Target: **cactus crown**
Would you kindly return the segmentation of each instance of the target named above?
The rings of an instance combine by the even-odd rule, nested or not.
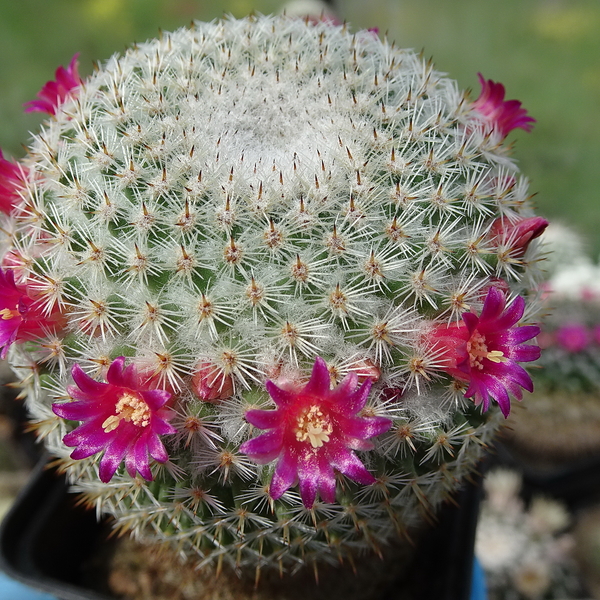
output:
[[[378,544],[436,507],[471,469],[499,423],[497,408],[483,413],[493,399],[508,411],[508,392],[517,397],[531,382],[517,363],[534,359],[535,347],[521,343],[535,336],[534,327],[520,326],[526,301],[519,297],[535,278],[536,246],[516,225],[533,217],[526,187],[502,142],[507,132],[494,126],[493,110],[482,113],[427,61],[368,32],[350,33],[345,26],[261,16],[194,25],[133,48],[111,59],[66,96],[31,143],[12,211],[4,220],[8,235],[4,266],[14,274],[13,293],[36,307],[40,330],[27,336],[14,333],[9,355],[26,388],[28,405],[40,436],[64,464],[77,489],[102,512],[113,514],[120,527],[174,541],[203,560],[289,568]],[[7,307],[23,331],[30,318]]]

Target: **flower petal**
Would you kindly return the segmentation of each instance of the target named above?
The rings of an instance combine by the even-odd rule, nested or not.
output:
[[[314,363],[310,379],[302,392],[306,395],[321,396],[325,393],[329,392],[330,388],[330,375],[325,361],[321,357],[317,357]]]
[[[369,485],[376,481],[372,474],[368,471],[358,457],[353,453],[341,447],[331,459],[331,465],[341,473],[360,484]]]
[[[280,411],[272,410],[265,410],[253,409],[246,412],[245,417],[250,424],[260,429],[270,429],[278,426],[281,422],[281,416]]]
[[[494,345],[498,345],[513,346],[534,338],[540,333],[540,328],[537,326],[522,326],[510,328],[504,331],[492,332],[486,334],[486,339]]]
[[[106,377],[107,382],[112,385],[119,387],[129,388],[132,389],[123,378],[123,372],[125,361],[125,356],[119,356],[113,360],[107,372]]]
[[[364,408],[368,398],[372,385],[371,379],[366,379],[358,390],[355,390],[357,382],[357,377],[356,373],[349,373],[336,389],[331,392],[331,399],[335,401],[337,410],[347,414],[355,414]]]
[[[357,438],[364,440],[377,436],[389,430],[393,424],[391,420],[386,418],[377,416],[356,418],[339,416],[336,418],[340,428],[346,436]]]
[[[322,453],[319,457],[319,475],[318,490],[321,498],[324,502],[331,503],[335,503],[336,499],[336,479],[334,470],[328,459],[329,458]]]
[[[144,432],[135,442],[130,450],[125,454],[125,466],[128,473],[133,479],[136,475],[136,472],[148,481],[152,480],[153,476],[149,466],[148,449],[148,433]]]
[[[177,429],[171,425],[168,421],[174,417],[174,412],[162,410],[152,415],[151,420],[151,428],[154,433],[158,435],[168,435],[172,434],[177,433]]]
[[[88,396],[97,397],[103,395],[108,388],[107,384],[96,381],[85,373],[78,364],[75,364],[71,370],[72,377],[77,387],[69,386],[68,391],[71,396],[76,397]]]
[[[58,416],[65,419],[76,421],[83,421],[91,418],[98,414],[98,407],[87,400],[79,400],[76,401],[52,404],[52,411]]]
[[[131,442],[123,436],[115,436],[112,441],[108,446],[100,462],[99,475],[101,481],[107,483],[111,480],[120,464],[123,460],[129,448]]]
[[[240,451],[250,456],[252,459],[260,464],[265,464],[275,459],[281,452],[283,441],[283,432],[277,429],[273,429],[257,437],[243,443],[240,447]]]
[[[160,463],[166,462],[169,458],[167,451],[159,436],[154,434],[150,433],[147,440],[147,449],[150,455],[155,460]]]
[[[171,398],[172,394],[166,390],[155,389],[151,390],[140,391],[140,395],[153,412],[157,411],[167,403]]]
[[[271,397],[278,407],[284,407],[294,402],[295,397],[296,398],[297,394],[291,391],[280,388],[271,381],[267,381],[265,385],[266,388]]]
[[[314,504],[319,485],[320,475],[319,462],[317,456],[311,452],[307,452],[298,460],[298,476],[301,499],[305,507],[310,509]]]
[[[280,457],[275,469],[270,485],[270,495],[275,501],[279,498],[296,482],[298,469],[297,465],[297,461],[294,455],[290,452],[284,451]]]
[[[109,433],[105,432],[102,426],[106,418],[106,414],[99,414],[86,421],[74,430],[64,436],[63,440],[65,444],[69,446],[95,444],[100,443],[105,447],[113,439],[116,434],[111,432]]]
[[[502,291],[493,286],[489,288],[479,319],[479,324],[492,321],[495,323],[502,313],[505,307],[506,302],[504,294]]]

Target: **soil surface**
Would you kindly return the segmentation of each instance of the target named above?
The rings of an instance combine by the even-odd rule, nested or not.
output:
[[[395,598],[413,598],[412,594],[406,595],[395,585],[407,573],[413,548],[408,544],[400,544],[391,550],[384,559],[373,555],[365,555],[355,562],[354,569],[348,563],[339,567],[325,566],[318,569],[318,582],[312,568],[304,570],[292,576],[288,575],[281,576],[273,571],[261,571],[258,583],[252,577],[240,577],[225,567],[218,576],[214,568],[195,569],[194,563],[184,563],[169,548],[145,545],[130,539],[123,539],[117,546],[111,561],[108,581],[111,590],[117,597],[129,600],[337,600],[373,600],[391,596]]]

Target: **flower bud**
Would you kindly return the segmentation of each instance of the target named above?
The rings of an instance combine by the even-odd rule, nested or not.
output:
[[[516,255],[521,256],[525,253],[531,241],[541,235],[549,224],[547,220],[541,217],[530,217],[523,218],[513,223],[504,218],[496,219],[492,225],[490,231],[490,236],[494,243],[498,245],[508,246]]]
[[[373,384],[381,378],[381,369],[374,364],[372,360],[368,359],[362,359],[350,367],[350,372],[355,372],[358,378],[358,383],[361,384],[369,378]]]
[[[195,394],[203,401],[214,403],[232,396],[233,392],[233,382],[230,375],[226,375],[216,367],[208,363],[200,363],[197,368],[192,378],[192,384]]]

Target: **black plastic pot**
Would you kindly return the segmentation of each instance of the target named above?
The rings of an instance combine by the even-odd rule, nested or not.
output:
[[[107,600],[111,597],[107,588],[102,586],[102,563],[96,561],[95,556],[108,542],[109,527],[104,523],[96,521],[95,513],[77,504],[77,496],[68,492],[68,484],[63,476],[58,476],[54,469],[47,468],[47,459],[37,465],[28,484],[22,491],[3,521],[0,530],[0,568],[13,578],[25,584],[53,595],[62,600]],[[96,577],[92,573],[94,567],[100,569]]]
[[[97,522],[95,513],[78,505],[77,496],[69,493],[65,478],[48,468],[45,461],[38,465],[29,484],[23,491],[4,520],[0,529],[0,568],[16,580],[65,600],[114,600],[107,587],[108,573],[108,560],[114,540],[109,537],[111,527],[105,522]],[[428,529],[420,538],[415,551],[414,565],[410,570],[410,581],[402,580],[392,587],[382,600],[470,600],[475,534],[480,498],[480,486],[476,483],[469,483],[455,496],[456,504],[449,503],[443,506],[436,526]]]
[[[521,473],[523,482],[522,491],[523,498],[527,500],[536,495],[546,495],[562,501],[572,511],[600,502],[600,454],[585,456],[559,462],[541,462],[532,458],[512,444],[497,442],[495,446],[495,465],[507,467]]]

